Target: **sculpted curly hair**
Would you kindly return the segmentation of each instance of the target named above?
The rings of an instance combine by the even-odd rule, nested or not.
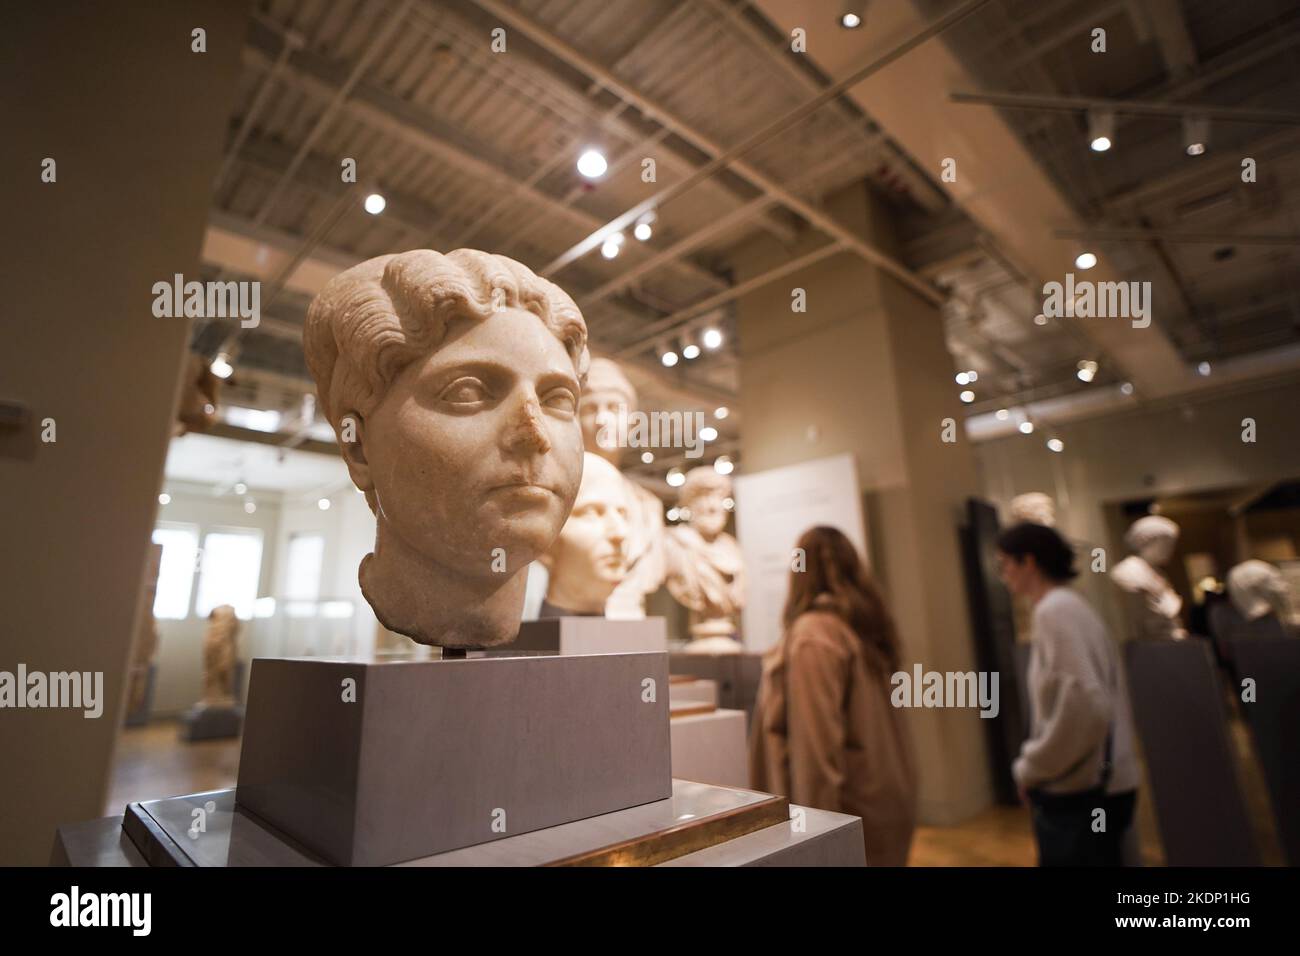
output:
[[[590,361],[585,320],[577,306],[563,290],[512,259],[471,249],[458,249],[445,254],[426,249],[375,257],[336,275],[310,304],[303,332],[306,363],[316,383],[322,409],[342,442],[342,419],[351,409],[366,417],[379,403],[392,382],[409,364],[440,347],[454,318],[486,319],[501,308],[518,308],[534,313],[567,349],[580,384],[584,384]]]

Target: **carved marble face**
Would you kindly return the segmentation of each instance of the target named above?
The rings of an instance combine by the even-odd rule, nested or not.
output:
[[[690,515],[689,524],[707,540],[712,540],[724,530],[728,518],[724,502],[726,496],[720,491],[704,491],[693,497],[689,505]]]
[[[621,457],[622,450],[617,444],[618,424],[621,411],[631,412],[628,396],[618,389],[597,387],[588,391],[581,396],[580,417],[585,447],[588,452],[596,454],[612,464],[617,465]]]
[[[571,514],[549,556],[550,581],[548,595],[552,602],[570,610],[594,613],[603,609],[606,600],[628,572],[626,542],[629,526],[629,505],[625,480],[612,465],[592,453],[586,453],[582,481]]]
[[[559,533],[577,492],[582,470],[582,436],[577,417],[579,386],[573,362],[560,341],[533,313],[509,307],[484,319],[453,319],[441,347],[406,367],[393,382],[379,405],[364,419],[364,439],[355,453],[364,456],[379,508],[390,529],[412,548],[436,563],[472,575],[491,575],[493,549],[504,548],[509,569],[522,567],[545,551]]]

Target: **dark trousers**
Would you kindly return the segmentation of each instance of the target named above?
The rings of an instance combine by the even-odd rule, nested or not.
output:
[[[1051,794],[1036,790],[1029,793],[1034,830],[1039,852],[1039,866],[1122,866],[1122,845],[1126,831],[1132,823],[1136,801],[1136,791],[1106,795],[1097,789],[1070,794]],[[1101,818],[1098,809],[1105,811],[1104,820],[1105,829],[1099,832]]]

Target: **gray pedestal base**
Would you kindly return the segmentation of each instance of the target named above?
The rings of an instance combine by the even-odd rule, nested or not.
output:
[[[244,716],[243,709],[236,705],[230,706],[217,706],[197,704],[181,717],[181,739],[190,742],[213,739],[226,739],[240,736]]]
[[[640,620],[611,620],[601,617],[570,616],[522,622],[517,638],[506,650],[567,655],[640,652],[661,653],[668,651],[666,625],[663,617],[653,617]]]

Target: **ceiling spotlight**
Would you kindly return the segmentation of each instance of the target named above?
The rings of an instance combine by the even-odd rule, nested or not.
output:
[[[234,485],[234,490],[237,495],[243,495],[248,491],[247,486],[244,482],[240,481]]]
[[[1034,318],[1034,324],[1041,326],[1045,326],[1048,322],[1047,318],[1045,314],[1039,313]]]
[[[646,241],[650,239],[652,234],[652,229],[650,224],[642,222],[636,224],[633,231],[634,237],[640,241]]]
[[[977,382],[979,377],[977,371],[973,369],[966,371],[969,383],[973,384]]]
[[[1091,382],[1094,378],[1099,367],[1097,362],[1090,360],[1083,360],[1078,363],[1076,375],[1082,381],[1086,383]]]
[[[734,464],[728,456],[721,456],[714,461],[714,468],[717,473],[723,475],[727,475],[732,473],[734,469]]]
[[[956,374],[955,379],[956,383],[960,385],[966,385],[970,383],[969,373],[963,371]]]
[[[1207,361],[1203,361],[1198,364],[1197,369],[1198,374],[1204,377],[1208,377],[1211,373],[1212,370],[1211,363]]]
[[[386,207],[386,201],[385,197],[378,193],[371,193],[364,199],[364,208],[366,212],[373,215],[377,215],[383,212]]]
[[[1133,383],[1125,381],[1120,386],[1120,391],[1123,395],[1128,396],[1132,395],[1134,391]]]
[[[723,501],[723,505],[726,510],[730,511],[734,510],[735,506],[734,498],[730,497],[726,497]]]
[[[609,236],[604,242],[601,247],[601,252],[604,258],[609,259],[613,259],[618,255],[625,238],[621,232]]]
[[[1087,270],[1093,268],[1097,263],[1097,258],[1095,254],[1089,251],[1082,251],[1076,256],[1075,263],[1076,267],[1082,270]]]
[[[720,406],[714,410],[714,417],[718,420],[723,420],[727,418],[729,414],[729,409],[725,406]]]
[[[712,426],[705,426],[699,430],[699,437],[705,441],[712,441],[717,439],[718,435],[717,429]]]
[[[159,504],[164,506],[170,503],[171,499],[170,495],[164,492],[159,494],[158,499]]]
[[[1089,111],[1087,115],[1088,119],[1090,147],[1093,151],[1102,152],[1109,150],[1113,144],[1115,120],[1114,112],[1108,111],[1099,111]]]
[[[583,176],[589,179],[595,179],[605,174],[608,167],[606,159],[602,153],[595,149],[586,149],[577,160],[577,170]]]
[[[670,521],[677,521],[680,516],[680,510],[676,507],[670,507],[664,516]]]
[[[1031,434],[1034,430],[1034,424],[1030,421],[1027,420],[1020,423],[1018,427],[1020,432],[1026,435]]]
[[[329,498],[322,497],[324,498],[319,499],[317,503],[318,508],[323,511],[329,510],[331,503]]]
[[[1009,417],[1009,410],[1005,408],[1001,408],[996,411],[995,416],[999,421],[1006,421]]]
[[[248,514],[252,514],[256,512],[256,504],[251,500],[244,502],[244,511]]]
[[[233,372],[233,366],[227,353],[221,351],[212,362],[210,366],[211,372],[219,378],[224,379],[229,378]]]
[[[968,389],[961,392],[959,397],[963,403],[971,404],[975,399],[975,394],[973,391]]]
[[[699,356],[701,351],[699,346],[693,343],[691,343],[684,346],[682,350],[682,356],[688,360],[696,359]]]
[[[678,363],[679,357],[675,351],[670,349],[662,352],[660,356],[660,360],[665,367],[673,367]]]
[[[673,487],[678,487],[685,483],[685,474],[679,469],[674,468],[667,473],[666,478],[667,483]]]
[[[721,331],[715,328],[711,328],[706,330],[703,334],[702,340],[705,347],[712,350],[721,346],[723,342],[723,336]]]
[[[1183,125],[1185,152],[1190,156],[1198,156],[1205,153],[1209,137],[1209,118],[1193,116],[1184,116]]]
[[[838,20],[839,25],[845,29],[857,29],[862,25],[865,6],[864,0],[845,0],[842,6],[842,10]]]
[[[653,453],[649,451],[646,451],[641,454],[641,459],[644,464],[649,464],[653,462],[655,457]]]
[[[1047,447],[1052,451],[1058,453],[1063,451],[1064,447],[1063,441],[1058,438],[1054,437],[1047,440]]]

